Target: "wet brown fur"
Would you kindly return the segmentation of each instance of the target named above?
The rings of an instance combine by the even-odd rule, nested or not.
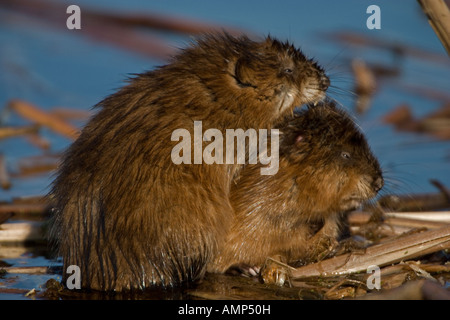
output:
[[[288,43],[282,43],[270,37],[261,42],[255,42],[244,36],[237,38],[225,34],[205,36],[173,58],[169,64],[131,79],[129,84],[98,104],[98,111],[66,153],[50,194],[54,207],[50,236],[64,262],[64,271],[70,264],[81,267],[82,289],[109,290],[143,289],[153,285],[171,286],[200,279],[225,237],[234,213],[229,198],[231,182],[240,165],[174,165],[171,160],[171,150],[177,143],[170,140],[174,129],[183,128],[193,132],[193,121],[202,121],[203,129],[215,128],[225,132],[225,128],[269,128],[279,119],[292,112],[295,106],[321,99],[329,83],[321,68]],[[64,273],[64,282],[69,275]]]
[[[341,214],[357,206],[362,202],[375,196],[383,184],[381,169],[365,138],[349,115],[336,107],[332,102],[326,102],[315,107],[311,107],[296,114],[294,120],[288,120],[278,127],[281,133],[279,171],[274,175],[260,175],[261,164],[249,165],[242,170],[239,177],[232,187],[231,202],[235,210],[235,216],[226,241],[215,261],[209,267],[210,272],[224,272],[232,266],[261,266],[268,257],[281,256],[288,261],[301,261],[305,263],[314,261],[335,242],[339,234]],[[317,233],[317,225],[322,227]]]

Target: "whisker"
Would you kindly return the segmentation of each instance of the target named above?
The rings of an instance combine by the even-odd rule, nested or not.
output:
[[[339,91],[343,93],[349,94],[353,96],[358,96],[358,94],[357,94],[353,91],[349,89],[345,89],[340,87],[332,86],[328,87],[331,88],[333,90]]]
[[[335,60],[343,54],[349,48],[344,47],[333,56],[330,61],[324,64],[325,71],[326,70],[331,70],[337,66],[340,66],[336,64],[334,64]]]

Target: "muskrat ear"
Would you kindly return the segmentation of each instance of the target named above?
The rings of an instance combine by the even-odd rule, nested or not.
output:
[[[251,73],[250,62],[248,58],[244,57],[242,57],[236,62],[235,69],[235,77],[239,84],[243,86],[253,86],[251,82]]]

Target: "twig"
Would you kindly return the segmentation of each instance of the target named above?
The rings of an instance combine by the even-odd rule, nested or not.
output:
[[[61,107],[57,107],[49,111],[49,113],[58,117],[61,119],[66,120],[84,120],[82,121],[89,119],[93,114],[93,112],[82,110],[73,109]]]
[[[450,204],[447,199],[447,196],[441,192],[437,193],[418,194],[410,195],[390,195],[381,197],[378,202],[386,211],[420,211],[438,209],[447,208]]]
[[[25,289],[7,288],[0,288],[0,293],[9,294],[25,294],[29,292],[29,290]]]
[[[12,199],[12,203],[15,204],[45,204],[46,202],[45,196],[40,195],[37,195],[33,196],[23,196],[15,197]]]
[[[85,6],[82,7],[82,32],[77,34],[93,38],[97,41],[109,43],[132,51],[156,58],[165,60],[169,57],[177,52],[174,48],[162,40],[148,32],[144,34],[137,29],[147,28],[151,30],[160,30],[185,34],[199,34],[213,31],[214,30],[219,31],[224,29],[233,34],[243,33],[233,28],[225,28],[222,26],[204,23],[177,17],[165,16],[148,13],[144,14],[140,14],[97,11]],[[0,5],[20,14],[25,14],[49,25],[55,25],[59,28],[64,25],[67,18],[66,12],[67,4],[63,4],[56,1],[31,0],[1,0]]]
[[[402,219],[428,221],[436,222],[440,222],[441,224],[450,223],[450,211],[433,211],[429,212],[386,212],[383,214],[387,217],[393,217]]]
[[[221,26],[190,20],[182,17],[166,16],[159,14],[154,14],[148,13],[144,14],[140,13],[133,13],[123,14],[111,12],[101,12],[90,10],[87,13],[90,18],[97,20],[103,20],[106,22],[128,27],[139,27],[185,34],[202,34],[206,32],[210,32],[214,30],[219,31],[223,28]],[[227,28],[227,32],[234,34],[240,34],[241,31],[231,28]]]
[[[11,183],[9,177],[8,170],[7,172],[6,163],[3,154],[0,154],[0,184],[2,189],[8,189],[11,187]]]
[[[367,111],[370,107],[372,97],[376,90],[376,80],[374,75],[372,71],[366,64],[363,60],[355,59],[351,63],[355,80],[355,88],[354,90],[358,97],[356,104],[356,109],[358,113],[363,113]]]
[[[445,89],[441,89],[436,87],[425,86],[424,84],[416,85],[418,84],[408,83],[403,82],[396,85],[396,89],[406,92],[409,94],[422,97],[433,100],[441,102],[450,101],[450,94]],[[447,56],[444,57],[448,60]]]
[[[48,113],[31,104],[24,101],[18,100],[13,100],[9,102],[9,107],[23,117],[36,123],[48,127],[54,131],[63,135],[71,139],[76,139],[79,134],[79,130],[75,127],[59,118]]]
[[[417,219],[410,219],[402,217],[401,216],[397,218],[393,217],[394,218],[389,218],[385,219],[384,223],[394,226],[398,226],[412,228],[418,228],[437,229],[442,227],[447,224],[450,224],[450,222],[448,223],[443,222],[439,221],[433,221]]]
[[[0,139],[3,139],[12,137],[26,134],[37,133],[39,129],[39,126],[33,125],[32,126],[16,127],[1,127],[0,130]]]
[[[442,192],[445,196],[449,204],[450,204],[450,190],[449,190],[439,181],[435,179],[430,179],[430,183],[432,184]]]
[[[369,247],[364,254],[345,254],[299,268],[291,272],[291,279],[315,276],[332,276],[365,271],[369,266],[373,265],[382,266],[417,257],[437,251],[450,248],[450,225],[436,230],[433,230],[401,237],[382,244]]]
[[[326,38],[332,41],[338,42],[342,42],[353,45],[367,47],[374,47],[390,51],[398,55],[408,55],[416,59],[432,61],[434,63],[439,63],[448,65],[449,61],[448,57],[444,54],[433,52],[430,50],[426,50],[408,45],[397,40],[387,40],[381,37],[369,36],[366,34],[361,33],[336,31],[325,35]]]
[[[409,261],[404,264],[406,265],[412,269],[418,276],[422,277],[431,281],[437,282],[437,281],[432,275],[422,268],[421,267],[420,265],[413,261]]]
[[[450,56],[450,11],[446,4],[443,0],[418,0],[425,14],[427,15],[429,23],[439,38],[444,47]]]
[[[25,223],[5,223],[0,226],[0,242],[20,242],[35,241],[39,241],[43,240],[42,228],[42,224],[37,222],[27,222]]]
[[[46,274],[51,273],[48,267],[43,267],[45,266],[39,267],[34,266],[31,266],[27,267],[6,267],[0,268],[0,271],[4,271],[8,273],[23,274]]]
[[[47,206],[45,203],[23,204],[19,204],[21,203],[16,204],[12,203],[13,204],[0,204],[0,213],[7,213],[24,214],[39,213],[43,213],[47,210]]]
[[[11,175],[14,177],[22,177],[39,173],[51,171],[56,169],[59,165],[60,160],[59,155],[55,154],[49,154],[45,155],[42,155],[29,157],[20,159],[18,164],[19,172]]]
[[[35,146],[40,148],[44,150],[46,150],[50,149],[51,145],[50,141],[48,140],[36,133],[32,133],[34,134],[30,134],[26,137],[28,142]]]

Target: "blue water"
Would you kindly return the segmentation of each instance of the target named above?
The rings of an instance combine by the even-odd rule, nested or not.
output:
[[[424,17],[416,1],[365,1],[357,0],[335,1],[328,0],[312,1],[154,1],[145,2],[133,0],[128,2],[99,0],[95,1],[80,0],[76,3],[82,8],[158,13],[237,28],[262,36],[268,34],[292,41],[307,54],[315,58],[328,69],[334,85],[346,90],[352,90],[352,75],[347,63],[354,58],[360,58],[370,62],[379,62],[392,66],[395,62],[390,54],[384,50],[368,47],[356,47],[346,43],[340,44],[323,37],[337,31],[351,31],[428,50],[445,56],[445,51]],[[88,110],[96,103],[122,85],[125,78],[130,74],[148,70],[164,62],[83,37],[82,30],[67,31],[65,24],[59,27],[40,25],[21,19],[7,11],[0,11],[0,108],[13,98],[20,98],[34,103],[45,109],[60,106]],[[440,63],[407,56],[401,62],[402,72],[400,76],[383,83],[374,98],[372,106],[368,113],[358,119],[378,157],[395,183],[388,188],[392,192],[430,192],[434,190],[427,180],[431,178],[439,178],[444,184],[449,181],[449,142],[437,142],[433,138],[395,132],[392,128],[379,123],[382,115],[401,103],[408,103],[418,117],[438,108],[442,103],[401,89],[403,85],[416,85],[448,92],[450,85],[450,63]],[[51,174],[42,174],[31,178],[13,180],[12,190],[0,190],[0,200],[7,200],[13,197],[46,193],[52,178]],[[13,171],[18,160],[23,157],[42,154],[41,150],[31,145],[21,137],[0,141],[0,152],[4,154],[9,168]],[[369,30],[366,26],[366,8],[371,4],[377,4],[381,10],[381,30]],[[50,152],[59,152],[69,146],[70,140],[43,129],[41,134],[53,144]],[[329,93],[349,109],[353,108],[352,94],[339,93]],[[180,47],[186,43],[189,37],[172,37],[162,34],[170,46]],[[3,113],[2,122],[12,125],[27,124],[24,120],[11,113],[7,118]]]
[[[247,0],[209,1],[196,0],[144,1],[79,0],[71,3],[79,5],[83,14],[84,8],[160,13],[241,29],[260,36],[269,34],[294,43],[308,55],[317,59],[329,72],[333,85],[340,87],[344,93],[330,91],[330,95],[344,105],[349,111],[353,111],[354,100],[348,91],[352,89],[352,74],[348,64],[351,59],[357,58],[390,66],[399,65],[388,51],[371,47],[359,47],[333,41],[324,37],[338,31],[354,32],[426,50],[446,57],[446,53],[415,0],[387,1],[346,0],[290,1]],[[151,69],[163,61],[124,50],[83,36],[83,29],[68,31],[65,25],[49,27],[0,9],[0,116],[4,125],[25,125],[29,122],[12,113],[7,113],[4,107],[10,99],[19,98],[33,103],[45,109],[61,106],[86,110],[121,86],[128,75]],[[386,172],[387,182],[385,193],[419,193],[436,191],[428,180],[433,177],[450,187],[450,142],[410,133],[400,133],[381,122],[381,117],[399,104],[407,103],[418,117],[437,109],[443,102],[403,89],[407,85],[429,88],[448,93],[450,86],[450,61],[432,61],[406,55],[401,60],[401,75],[381,82],[370,109],[365,115],[355,115]],[[0,201],[15,197],[45,194],[52,179],[52,172],[25,178],[13,178],[11,190],[0,190]],[[43,151],[27,142],[23,137],[0,140],[0,151],[6,158],[8,169],[14,171],[20,158],[41,155]],[[366,7],[376,3],[381,9],[381,30],[368,30],[366,26]],[[43,128],[40,134],[51,142],[51,153],[63,151],[71,141]],[[190,37],[159,34],[170,46],[181,47]],[[11,260],[19,265],[20,260]]]
[[[6,274],[1,276],[0,277],[0,288],[17,289],[21,290],[25,289],[29,290],[34,289],[36,290],[36,295],[31,295],[27,296],[23,293],[4,293],[0,294],[0,300],[26,300],[40,298],[38,294],[45,290],[45,283],[50,279],[56,279],[57,281],[61,281],[61,276],[54,274]],[[63,264],[60,262],[50,260],[43,256],[28,253],[30,252],[21,254],[18,258],[2,259],[1,260],[16,267],[26,266],[41,267],[57,267]],[[11,251],[14,247],[10,247]],[[20,250],[20,246],[16,249]]]

